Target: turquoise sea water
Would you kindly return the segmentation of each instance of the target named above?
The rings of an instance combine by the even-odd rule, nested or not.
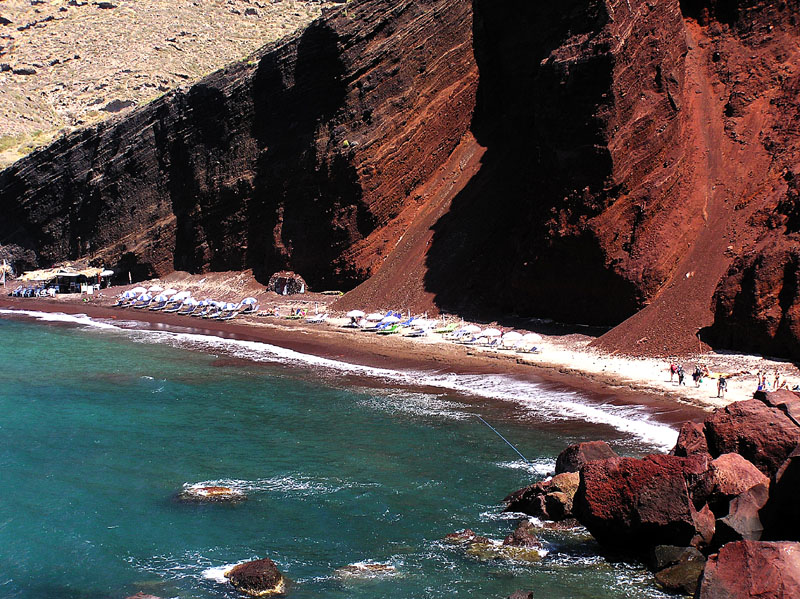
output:
[[[582,534],[542,531],[549,553],[537,564],[479,561],[440,541],[446,534],[466,528],[499,540],[511,531],[518,519],[500,513],[503,496],[551,471],[556,454],[570,441],[606,437],[622,453],[635,454],[669,445],[675,433],[632,409],[594,406],[577,392],[529,381],[436,373],[406,373],[352,367],[266,346],[170,332],[135,331],[63,316],[61,326],[0,317],[0,481],[0,598],[124,598],[140,590],[164,598],[222,598],[238,596],[219,577],[227,565],[268,555],[293,582],[290,598],[373,598],[504,597],[517,589],[533,590],[537,598],[661,597],[643,568],[598,558],[596,545]],[[200,481],[244,488],[250,500],[238,505],[185,505],[172,499],[183,487]],[[371,561],[393,565],[395,573],[375,578],[341,577],[335,570],[349,564]],[[479,413],[499,428],[533,463],[532,470],[473,416]]]

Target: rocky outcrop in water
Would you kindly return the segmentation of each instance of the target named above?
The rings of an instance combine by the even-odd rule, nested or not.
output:
[[[224,574],[236,590],[244,594],[255,597],[263,597],[283,594],[286,589],[286,581],[273,561],[267,557],[234,566]]]
[[[572,505],[572,513],[603,547],[646,563],[654,570],[657,583],[668,591],[694,594],[701,580],[700,597],[793,597],[800,564],[800,534],[797,498],[800,494],[800,425],[787,415],[794,414],[800,402],[800,395],[786,391],[757,393],[754,400],[736,402],[709,415],[703,423],[685,423],[671,455],[651,455],[640,458],[613,457],[585,462],[579,471],[579,483]],[[543,507],[548,488],[561,475],[519,490],[505,499],[517,509],[541,518],[550,517]]]

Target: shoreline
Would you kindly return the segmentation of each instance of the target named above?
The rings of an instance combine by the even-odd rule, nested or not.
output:
[[[701,420],[713,405],[683,395],[689,388],[664,390],[646,378],[647,369],[657,367],[653,361],[619,356],[607,356],[587,347],[592,338],[584,335],[544,336],[542,354],[519,354],[451,343],[443,340],[437,335],[416,339],[394,336],[379,336],[330,324],[308,324],[304,322],[252,315],[231,321],[200,320],[176,314],[110,307],[114,299],[96,297],[86,302],[76,295],[55,298],[18,298],[3,296],[0,300],[0,309],[23,310],[53,313],[84,314],[93,319],[117,320],[126,328],[145,328],[265,343],[302,353],[367,367],[460,374],[498,374],[533,379],[564,388],[581,391],[597,403],[643,407],[658,422],[676,428],[686,420]],[[620,374],[621,365],[645,375],[638,380]],[[666,370],[661,370],[661,386],[670,387]],[[725,404],[741,398],[729,392]]]

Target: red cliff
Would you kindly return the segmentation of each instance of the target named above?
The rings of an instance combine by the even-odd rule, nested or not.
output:
[[[262,278],[281,268],[300,272],[312,287],[356,287],[340,301],[340,307],[369,305],[453,311],[496,318],[509,313],[615,326],[595,343],[637,353],[664,354],[697,350],[702,340],[720,346],[800,356],[798,213],[800,114],[797,110],[800,2],[741,0],[736,3],[696,0],[568,0],[557,5],[535,2],[361,0],[331,12],[301,33],[113,123],[70,135],[0,173],[0,242],[34,250],[42,262],[89,254],[147,276],[177,269],[194,271],[251,268]]]

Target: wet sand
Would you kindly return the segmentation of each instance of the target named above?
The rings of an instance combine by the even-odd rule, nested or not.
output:
[[[110,307],[111,300],[95,298],[85,302],[74,296],[62,296],[56,299],[42,298],[16,298],[3,296],[0,300],[0,308],[54,313],[83,314],[95,319],[107,319],[124,328],[140,328],[216,336],[224,338],[266,343],[299,352],[359,365],[389,369],[464,374],[501,374],[538,382],[561,389],[576,390],[597,403],[643,406],[659,422],[676,428],[685,420],[700,420],[707,414],[701,407],[676,400],[669,395],[632,388],[628,381],[609,376],[595,376],[568,369],[534,363],[511,352],[492,352],[473,347],[432,340],[411,339],[398,336],[379,336],[368,332],[342,328],[331,324],[314,325],[299,321],[253,315],[241,316],[232,321],[205,320],[169,313]],[[499,416],[515,419],[520,415],[517,409],[506,407]],[[236,359],[224,357],[219,364],[231,363]],[[364,383],[374,386],[374,380]]]

